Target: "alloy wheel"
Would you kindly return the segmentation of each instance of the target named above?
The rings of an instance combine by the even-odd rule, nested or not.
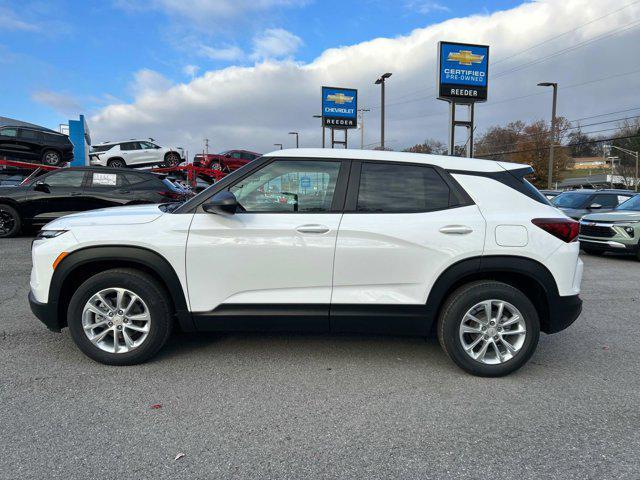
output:
[[[82,316],[82,324],[85,335],[93,344],[102,350],[111,353],[120,354],[129,352],[137,348],[144,343],[148,336],[151,324],[151,317],[149,309],[144,301],[135,293],[127,289],[114,287],[101,290],[92,296],[84,306]]]
[[[527,334],[525,321],[519,310],[511,304],[502,300],[492,299],[478,303],[469,309],[464,316],[459,328],[459,338],[465,352],[474,360],[481,363],[490,365],[501,364],[510,360],[520,351],[524,344]]]
[[[6,210],[0,209],[0,235],[5,235],[12,231],[15,227],[15,223],[16,221],[14,217],[8,212]]]
[[[60,158],[59,154],[55,152],[47,152],[44,157],[44,163],[51,166],[55,166],[58,165]]]

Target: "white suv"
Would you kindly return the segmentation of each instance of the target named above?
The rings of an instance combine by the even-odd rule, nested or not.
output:
[[[184,152],[182,148],[176,147],[160,147],[151,140],[128,140],[120,142],[107,142],[93,146],[89,155],[90,165],[95,166],[107,166],[117,168],[150,166],[154,165],[171,166],[175,166],[184,161]]]
[[[540,332],[555,333],[569,326],[581,312],[579,293],[583,267],[578,255],[578,224],[555,209],[523,176],[533,171],[524,165],[463,158],[379,151],[300,149],[272,152],[238,170],[183,204],[124,207],[70,215],[48,224],[34,242],[30,300],[33,312],[54,332],[68,326],[77,346],[88,356],[105,364],[136,364],[152,357],[164,344],[176,322],[183,331],[300,330],[310,332],[368,332],[427,336],[436,332],[447,355],[464,370],[477,375],[498,376],[512,372],[524,364],[535,351]]]

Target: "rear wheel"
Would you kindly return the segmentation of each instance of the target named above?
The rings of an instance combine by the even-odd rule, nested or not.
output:
[[[443,307],[438,326],[438,336],[441,346],[450,358],[460,367],[469,373],[479,376],[494,377],[506,375],[518,369],[527,362],[536,349],[540,331],[539,319],[534,305],[521,291],[504,283],[492,281],[479,281],[461,287],[450,295]]]
[[[0,205],[0,238],[8,238],[17,235],[21,229],[21,219],[19,214],[13,207],[6,205]]]
[[[51,166],[59,166],[62,162],[62,156],[59,152],[52,150],[46,150],[43,154],[42,161],[44,165]]]
[[[113,365],[131,365],[145,362],[156,354],[168,339],[172,326],[171,310],[167,300],[167,293],[156,280],[144,273],[133,269],[113,269],[98,274],[85,281],[77,290],[70,301],[67,320],[71,334],[76,344],[87,356],[101,363]]]
[[[107,163],[108,168],[109,167],[116,168],[124,168],[126,167],[126,163],[123,159],[117,158],[113,159],[110,159]]]

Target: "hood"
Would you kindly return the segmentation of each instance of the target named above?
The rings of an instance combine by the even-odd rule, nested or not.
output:
[[[582,219],[586,221],[605,222],[636,221],[640,221],[640,211],[622,210],[618,210],[605,213],[597,213],[585,215]]]
[[[159,208],[159,205],[141,205],[109,208],[89,211],[65,216],[55,220],[46,225],[43,229],[60,230],[67,229],[73,227],[96,226],[119,225],[133,225],[149,223],[154,221],[164,214]]]

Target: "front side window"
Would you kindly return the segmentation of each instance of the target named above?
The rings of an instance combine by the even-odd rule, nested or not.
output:
[[[409,212],[417,212],[444,209],[449,207],[450,188],[434,168],[423,166],[390,164],[365,162],[362,166],[356,211],[361,212],[390,213]]]
[[[240,204],[247,212],[296,213],[307,213],[330,212],[341,164],[339,161],[315,161],[297,160],[291,161],[279,160],[273,162],[253,173],[230,188]]]
[[[583,193],[565,192],[555,197],[552,201],[552,203],[555,207],[562,208],[578,209],[583,208],[585,202],[589,199],[592,194],[590,193]]]
[[[618,204],[618,200],[617,195],[611,194],[597,194],[593,199],[590,204],[600,204],[604,208],[615,208]]]
[[[44,183],[51,187],[57,187],[76,188],[81,187],[84,177],[84,171],[73,170],[71,171],[63,171],[54,173],[48,176],[44,179]]]

